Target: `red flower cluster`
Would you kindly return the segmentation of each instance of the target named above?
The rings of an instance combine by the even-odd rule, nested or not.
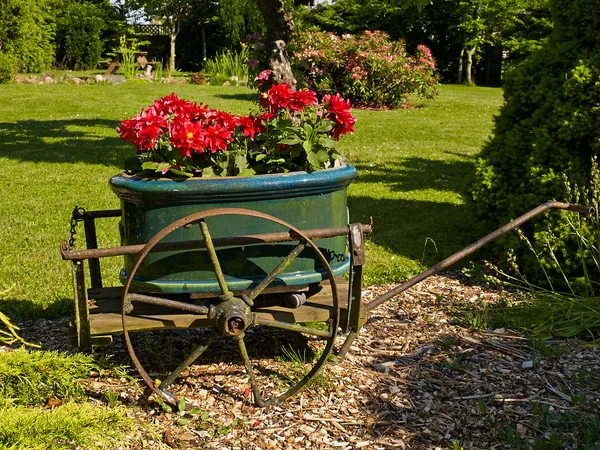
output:
[[[330,167],[339,156],[337,150],[326,140],[319,139],[319,134],[327,133],[337,140],[341,135],[353,131],[356,120],[352,117],[350,103],[339,96],[325,95],[322,105],[318,102],[315,92],[306,89],[295,91],[286,84],[274,85],[260,96],[260,102],[263,108],[259,115],[237,116],[196,103],[178,98],[175,93],[161,98],[132,118],[121,122],[117,130],[123,140],[134,143],[145,171],[149,163],[154,163],[161,174],[171,171],[178,176],[194,176],[210,168],[213,174],[238,174],[243,171],[257,173],[267,170],[313,170]],[[323,150],[332,156],[320,166],[314,165],[308,153],[298,157],[304,152]],[[333,127],[321,127],[322,121],[333,121]],[[235,158],[224,157],[223,152],[235,153]],[[271,157],[277,159],[276,163],[269,163]],[[275,164],[288,164],[280,168]],[[310,139],[310,146],[304,143]]]
[[[138,152],[152,149],[159,145],[161,138],[169,140],[173,147],[177,148],[182,156],[191,157],[193,152],[203,153],[207,151],[214,153],[227,150],[228,144],[234,140],[234,135],[238,126],[242,129],[244,135],[254,137],[258,123],[250,117],[238,117],[222,111],[214,110],[200,104],[180,99],[174,93],[156,100],[153,104],[131,119],[123,121],[118,129],[121,134],[121,139],[131,142],[135,145]]]
[[[316,93],[306,89],[297,91],[292,89],[286,82],[282,84],[275,84],[267,91],[261,94],[261,106],[271,113],[274,113],[281,109],[285,109],[289,108],[292,111],[300,112],[306,107],[312,106],[317,104]]]
[[[341,135],[355,131],[354,130],[354,124],[356,123],[356,119],[352,115],[350,101],[342,99],[340,95],[336,94],[335,96],[327,95],[323,96],[323,103],[325,108],[324,117],[334,122],[334,126],[331,132],[334,139],[338,140]]]

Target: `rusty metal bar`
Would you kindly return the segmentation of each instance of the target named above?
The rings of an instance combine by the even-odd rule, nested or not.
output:
[[[128,294],[126,298],[127,303],[132,301],[149,304],[162,306],[170,308],[177,309],[203,315],[207,315],[209,311],[209,308],[205,306],[200,306],[184,302],[140,294]]]
[[[136,255],[144,248],[145,244],[85,250],[73,250],[63,242],[61,245],[61,253],[63,260],[81,260],[93,258],[109,257],[129,255]],[[213,239],[213,244],[216,247],[233,246],[239,246],[255,244],[297,241],[297,236],[292,232],[280,232],[278,233],[272,233]],[[205,241],[201,240],[190,240],[190,241],[158,243],[153,250],[162,252],[200,248],[206,248]],[[345,235],[349,233],[349,227],[342,227],[315,229],[307,230],[303,232],[309,239],[314,240]],[[364,235],[372,232],[372,225],[359,224]]]
[[[247,295],[242,296],[243,301],[247,303],[249,306],[253,306],[253,300],[269,286],[275,279],[279,275],[287,268],[306,247],[306,242],[300,242],[290,253],[287,257],[285,257],[273,271],[265,278]]]
[[[330,331],[320,330],[286,322],[268,319],[261,317],[255,316],[254,323],[255,325],[259,325],[282,329],[284,330],[291,331],[313,335],[318,337],[329,338],[334,334]]]
[[[384,294],[369,302],[366,306],[367,310],[369,311],[389,300],[429,277],[439,272],[478,250],[489,243],[533,218],[549,209],[559,209],[572,211],[584,214],[592,214],[595,212],[594,208],[587,206],[577,205],[551,200],[537,207],[461,250],[400,285]]]
[[[222,296],[222,300],[229,299],[232,295],[229,291],[220,263],[218,259],[211,235],[209,231],[208,226],[204,220],[200,220],[199,224],[211,262],[221,291]]]
[[[98,247],[95,221],[93,217],[87,217],[83,219],[86,244],[87,249],[97,249]],[[90,274],[91,288],[95,289],[98,288],[102,288],[102,278],[100,266],[100,260],[97,258],[90,258],[88,261],[89,272]]]
[[[85,211],[77,214],[76,218],[84,220],[89,219],[104,218],[117,217],[121,217],[121,210],[117,209],[112,210],[103,210]]]

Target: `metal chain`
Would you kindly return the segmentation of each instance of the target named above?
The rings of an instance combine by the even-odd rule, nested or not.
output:
[[[77,206],[73,209],[70,225],[70,234],[71,236],[69,240],[69,246],[73,249],[75,242],[75,236],[77,232],[76,230],[77,224],[83,220],[83,216],[85,213],[85,209]]]

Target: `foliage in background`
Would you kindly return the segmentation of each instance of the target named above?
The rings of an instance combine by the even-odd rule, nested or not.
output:
[[[19,71],[38,72],[49,68],[54,58],[54,47],[53,42],[55,34],[54,7],[52,0],[1,0],[0,5],[0,50],[13,57]]]
[[[245,63],[248,58],[248,49],[246,45],[242,46],[242,51],[238,52],[227,49],[219,53],[212,59],[207,60],[204,65],[204,72],[213,76],[219,76],[227,79],[235,76],[240,80],[246,80],[248,77],[248,67]]]
[[[386,107],[395,108],[406,103],[409,95],[414,94],[422,98],[432,99],[437,93],[437,80],[435,74],[435,63],[428,48],[419,46],[414,57],[408,55],[403,42],[392,42],[386,34],[378,31],[371,32],[366,31],[358,37],[313,31],[298,34],[294,41],[294,66],[303,77],[305,83],[320,95],[337,92],[350,100],[354,106],[379,108]]]
[[[473,64],[472,73],[473,81],[479,84],[499,85],[502,72],[513,67],[520,62],[546,39],[551,28],[548,0],[507,0],[499,1],[477,0],[437,0],[421,8],[411,7],[400,7],[399,2],[372,0],[338,0],[332,4],[320,4],[316,8],[296,14],[296,24],[299,29],[306,29],[312,26],[341,35],[345,33],[357,34],[365,30],[382,30],[389,34],[393,40],[402,39],[406,41],[408,49],[412,51],[421,43],[431,49],[442,79],[447,82],[457,81],[459,71],[464,74],[466,70],[466,49],[473,50]]]
[[[12,57],[5,53],[0,53],[0,84],[6,84],[12,81],[14,77],[15,73],[15,63]]]
[[[476,181],[472,188],[475,213],[488,229],[493,229],[545,201],[552,198],[565,199],[568,195],[561,175],[565,174],[572,184],[585,185],[590,172],[590,161],[600,150],[600,55],[597,50],[600,46],[600,3],[594,0],[552,0],[556,27],[547,45],[510,74],[504,88],[506,102],[495,122],[495,134],[483,149],[477,164]],[[551,214],[530,224],[523,229],[537,253],[544,251],[548,227],[563,243],[555,251],[561,255],[561,269],[569,279],[582,276],[577,244],[564,215]],[[515,248],[517,261],[531,282],[540,283],[546,279],[537,262],[515,236],[506,236],[495,246],[499,255],[511,248]],[[551,278],[559,282],[563,277],[547,256],[543,256],[540,262]],[[583,237],[593,241],[594,235],[582,228]]]
[[[90,3],[69,2],[65,7],[58,12],[56,20],[56,61],[62,67],[78,70],[85,69],[94,69],[100,60],[103,49],[102,35],[105,25],[101,9]]]

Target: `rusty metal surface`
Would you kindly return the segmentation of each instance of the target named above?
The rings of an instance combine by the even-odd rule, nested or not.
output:
[[[70,246],[61,244],[61,255],[63,260],[82,260],[86,259],[130,255],[135,255],[142,251],[145,245],[144,244],[85,250],[73,250]],[[269,233],[225,238],[213,239],[213,243],[214,247],[236,246],[269,243],[297,241],[297,236],[289,232],[281,232],[279,233]],[[347,235],[349,231],[349,227],[337,227],[331,228],[304,230],[302,234],[312,240]],[[204,240],[192,240],[192,241],[165,243],[158,243],[152,251],[169,251],[202,248],[206,248]],[[370,234],[372,230],[372,225],[359,224],[363,234]]]
[[[445,269],[503,235],[511,231],[540,214],[550,209],[558,209],[576,212],[582,214],[595,214],[595,209],[589,206],[577,205],[551,200],[537,207],[498,229],[433,266],[397,287],[380,296],[369,302],[366,306],[369,311],[403,292],[427,278]]]
[[[327,334],[328,340],[321,355],[312,368],[309,373],[282,395],[272,397],[268,400],[268,404],[278,404],[293,395],[297,392],[319,373],[332,351],[339,323],[339,304],[334,274],[327,260],[316,245],[301,231],[289,224],[270,215],[250,210],[231,208],[221,208],[192,214],[176,221],[159,231],[140,251],[125,283],[122,294],[122,317],[123,335],[133,364],[142,378],[151,389],[169,403],[173,402],[174,398],[170,393],[161,391],[155,384],[138,359],[132,345],[127,326],[127,315],[130,310],[130,300],[134,294],[129,294],[130,286],[138,268],[143,260],[165,237],[176,229],[198,223],[203,224],[206,218],[222,215],[231,215],[257,217],[277,223],[289,229],[289,233],[281,233],[286,239],[304,242],[310,246],[323,264],[331,285],[332,301],[331,314]],[[208,325],[222,336],[234,339],[239,339],[239,349],[249,374],[252,370],[252,365],[247,356],[243,339],[245,327],[250,324],[256,324],[254,314],[249,320],[237,311],[240,303],[249,308],[242,300],[234,298],[225,286],[225,293],[221,297],[221,302],[216,306],[224,311],[218,316],[225,319],[222,321],[215,317],[215,324]],[[285,322],[270,321],[260,325],[278,328],[291,326],[315,334],[324,332],[306,327]],[[264,404],[256,380],[250,377],[250,381],[257,403]],[[238,322],[233,323],[230,319],[238,320],[240,316],[244,324],[239,334],[236,328]],[[208,231],[204,236],[209,247],[211,243]],[[344,227],[343,235],[347,233],[348,228]],[[213,316],[209,308],[209,319]],[[175,379],[171,374],[168,379]],[[215,270],[219,264],[214,264]],[[290,256],[295,255],[294,250]]]

